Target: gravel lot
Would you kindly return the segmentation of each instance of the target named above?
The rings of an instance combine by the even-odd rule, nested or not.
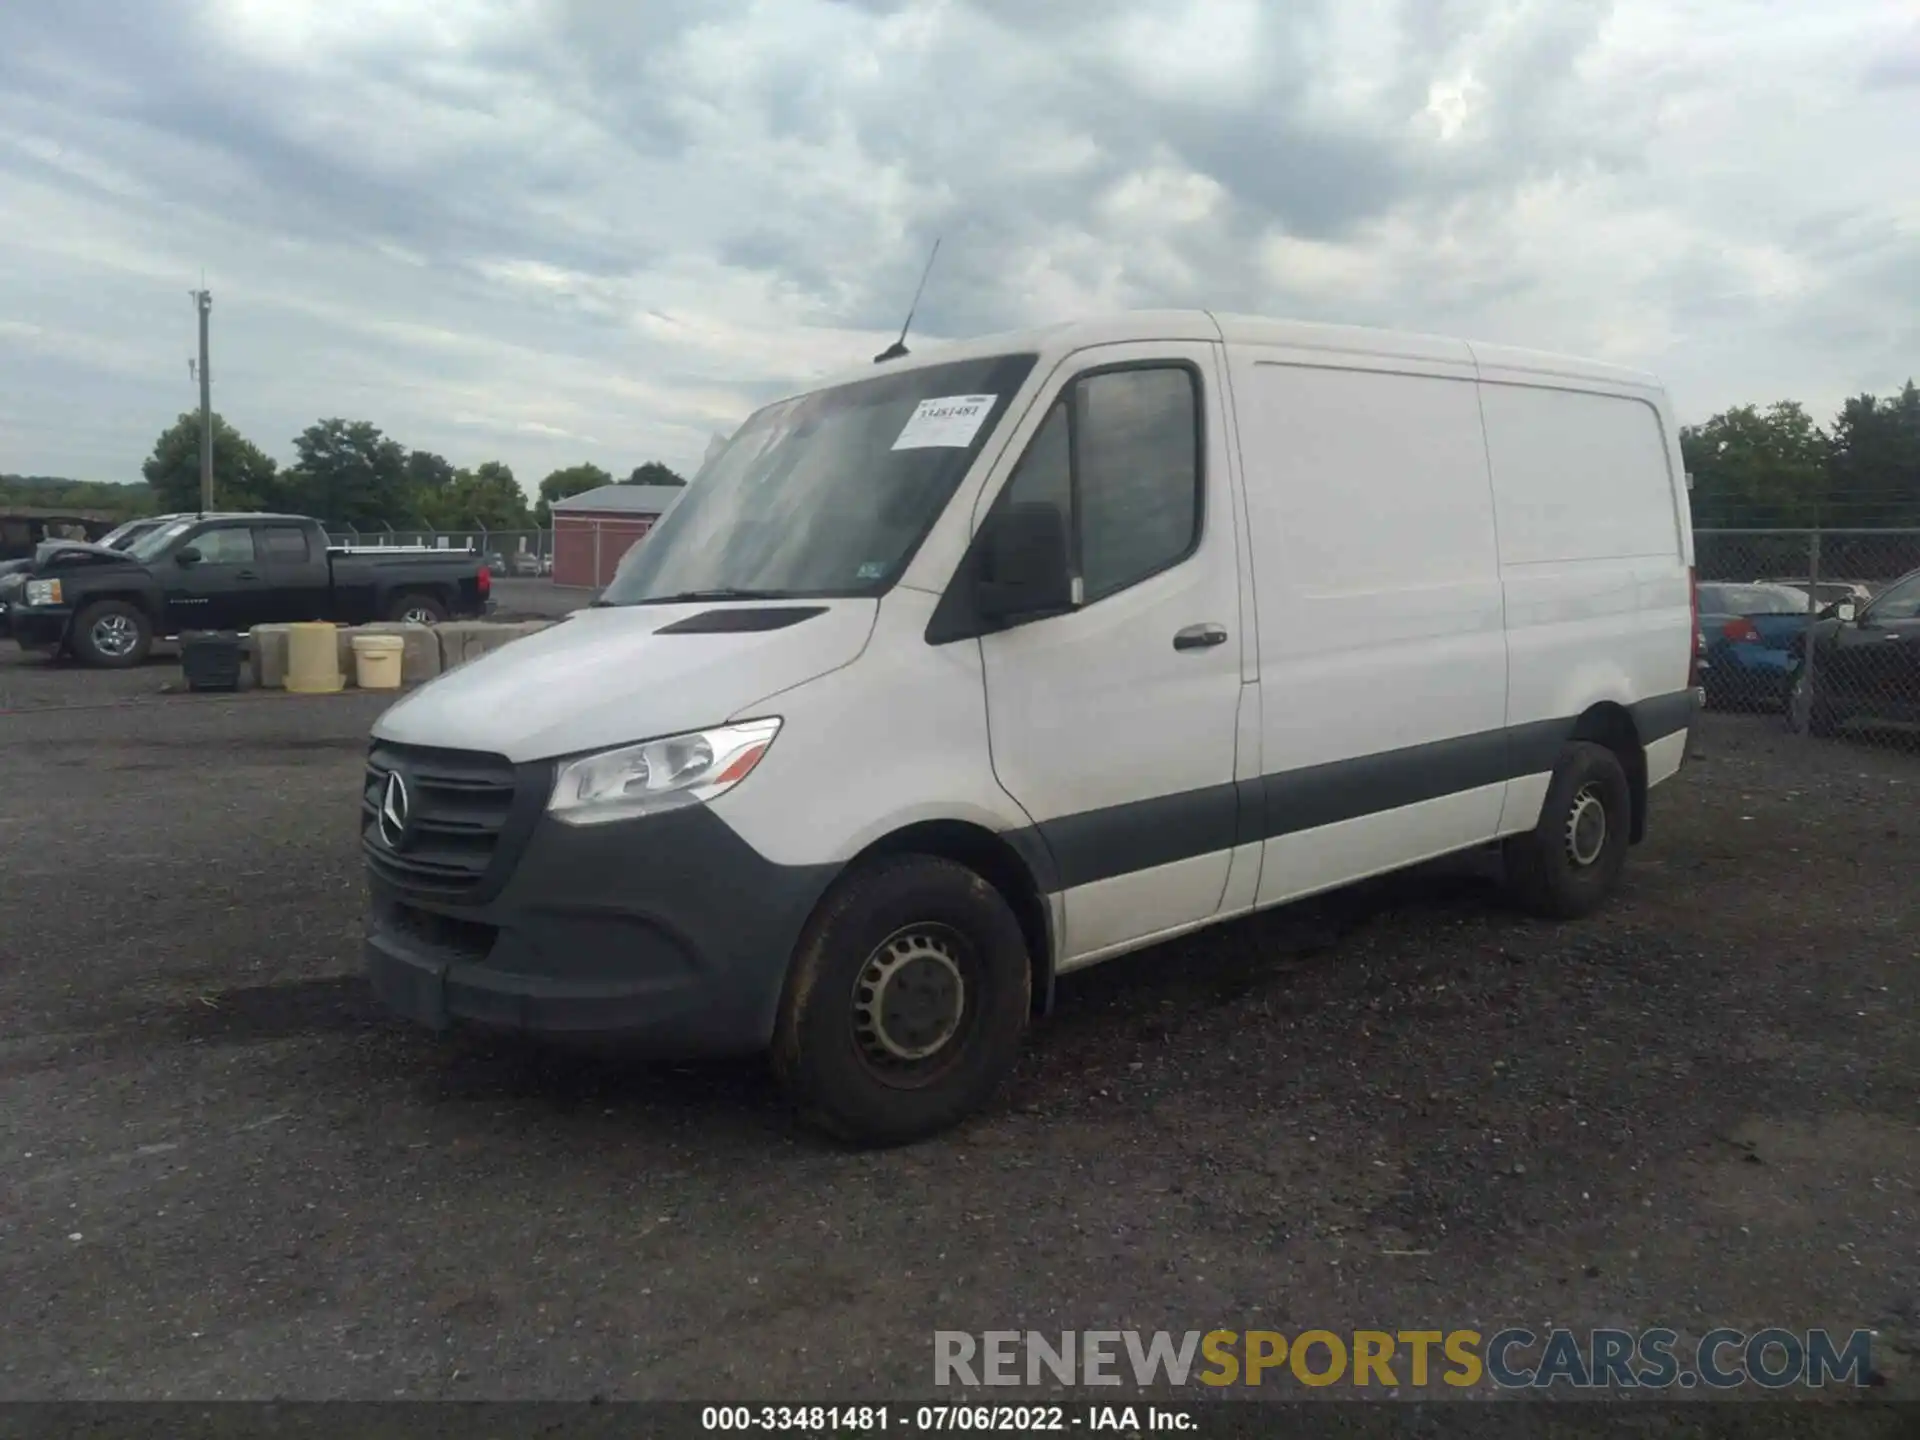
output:
[[[1760,718],[1707,716],[1687,772],[1664,791],[1622,897],[1596,920],[1556,929],[1505,914],[1469,866],[1426,873],[1225,928],[1072,978],[999,1106],[960,1133],[904,1152],[847,1154],[794,1126],[758,1065],[663,1069],[420,1034],[377,1015],[358,976],[357,780],[377,697],[163,696],[172,666],[104,676],[27,662],[0,651],[0,1292],[0,1394],[9,1397],[874,1397],[927,1391],[934,1329],[1547,1326],[1879,1326],[1884,1394],[1920,1398],[1920,906],[1920,757],[1860,742],[1796,742]]]

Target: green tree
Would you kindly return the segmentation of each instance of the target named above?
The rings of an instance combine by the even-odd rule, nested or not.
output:
[[[477,529],[492,531],[519,530],[533,528],[525,494],[507,464],[489,461],[472,471],[458,470],[450,484],[433,495],[427,521],[433,528],[450,530]]]
[[[1920,526],[1920,391],[1910,379],[1898,395],[1886,401],[1867,394],[1846,401],[1832,428],[1832,456],[1833,524],[1859,526]]]
[[[285,490],[275,461],[251,443],[216,413],[212,418],[214,503],[221,510],[273,510],[286,503]],[[198,412],[187,412],[161,434],[141,470],[161,512],[197,511],[200,504],[200,424]]]
[[[1829,440],[1798,402],[1780,401],[1762,410],[1752,406],[1736,407],[1680,432],[1683,456],[1694,485],[1692,499],[1694,522],[1700,528],[1806,528],[1823,522],[1831,485]]]
[[[407,483],[417,493],[430,493],[444,488],[454,481],[457,471],[447,459],[435,453],[422,450],[414,450],[408,454],[404,466],[404,472]]]
[[[155,513],[158,503],[154,490],[145,483],[94,482],[55,477],[0,474],[0,509],[12,506],[96,512],[120,520]]]
[[[633,469],[625,480],[618,483],[635,485],[685,486],[687,482],[685,478],[661,462],[649,461]]]
[[[345,525],[358,530],[377,530],[383,525],[406,525],[414,520],[414,497],[408,482],[406,450],[369,422],[330,418],[308,427],[294,442],[297,463],[288,476],[288,490],[303,511],[332,525]]]
[[[588,462],[553,471],[540,482],[534,513],[536,524],[545,529],[551,522],[551,506],[555,501],[599,487],[615,483],[613,475],[598,466]]]
[[[414,450],[407,455],[403,469],[403,484],[406,496],[406,525],[439,528],[441,511],[459,473],[450,461],[433,452]],[[389,519],[389,523],[400,524],[398,520]]]

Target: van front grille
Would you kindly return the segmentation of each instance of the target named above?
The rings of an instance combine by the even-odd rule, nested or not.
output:
[[[402,891],[450,897],[470,894],[488,878],[515,812],[517,777],[513,764],[499,755],[376,743],[370,750],[363,788],[361,835],[367,861],[374,874]]]

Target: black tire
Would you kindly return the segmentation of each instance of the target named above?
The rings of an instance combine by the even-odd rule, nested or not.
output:
[[[1508,890],[1517,904],[1531,913],[1553,919],[1575,919],[1595,910],[1616,887],[1630,843],[1632,792],[1618,756],[1602,745],[1575,741],[1566,747],[1554,772],[1539,822],[1533,831],[1507,839],[1503,847]]]
[[[1796,733],[1805,733],[1817,738],[1830,738],[1838,732],[1839,721],[1830,706],[1819,694],[1817,678],[1809,688],[1810,693],[1803,697],[1799,694],[1804,677],[1805,665],[1803,660],[1789,672],[1783,691],[1782,710],[1787,728]]]
[[[416,623],[437,624],[444,622],[448,617],[448,610],[444,603],[432,595],[416,592],[404,592],[395,596],[388,607],[387,619],[392,622],[407,622],[411,616]]]
[[[86,606],[74,617],[69,634],[69,646],[80,661],[89,668],[116,669],[132,668],[144,662],[151,650],[153,639],[153,626],[147,614],[137,605],[122,599],[102,599]]]
[[[951,1127],[984,1104],[1014,1065],[1027,1021],[1031,983],[1029,955],[1021,927],[1003,895],[977,873],[947,860],[920,854],[884,858],[847,876],[829,895],[808,925],[797,948],[777,1024],[771,1056],[776,1074],[810,1122],[853,1145],[890,1146],[925,1138]]]

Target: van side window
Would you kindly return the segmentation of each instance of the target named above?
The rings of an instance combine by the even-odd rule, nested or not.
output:
[[[1056,508],[1072,534],[1072,501],[1068,401],[1064,396],[1055,402],[1046,419],[1018,463],[1004,491],[1000,505],[1048,504]]]
[[[1191,550],[1199,533],[1200,509],[1196,387],[1191,373],[1182,367],[1132,369],[1096,374],[1074,382],[1073,390],[1080,569],[1087,603],[1124,589],[1178,562]]]
[[[1075,380],[1063,391],[1016,466],[999,503],[1005,505],[1044,503],[1054,505],[1068,521],[1074,571],[1082,580],[1084,604],[1109,596],[1181,561],[1195,546],[1200,528],[1200,483],[1196,382],[1186,368],[1169,366],[1101,372]]]

